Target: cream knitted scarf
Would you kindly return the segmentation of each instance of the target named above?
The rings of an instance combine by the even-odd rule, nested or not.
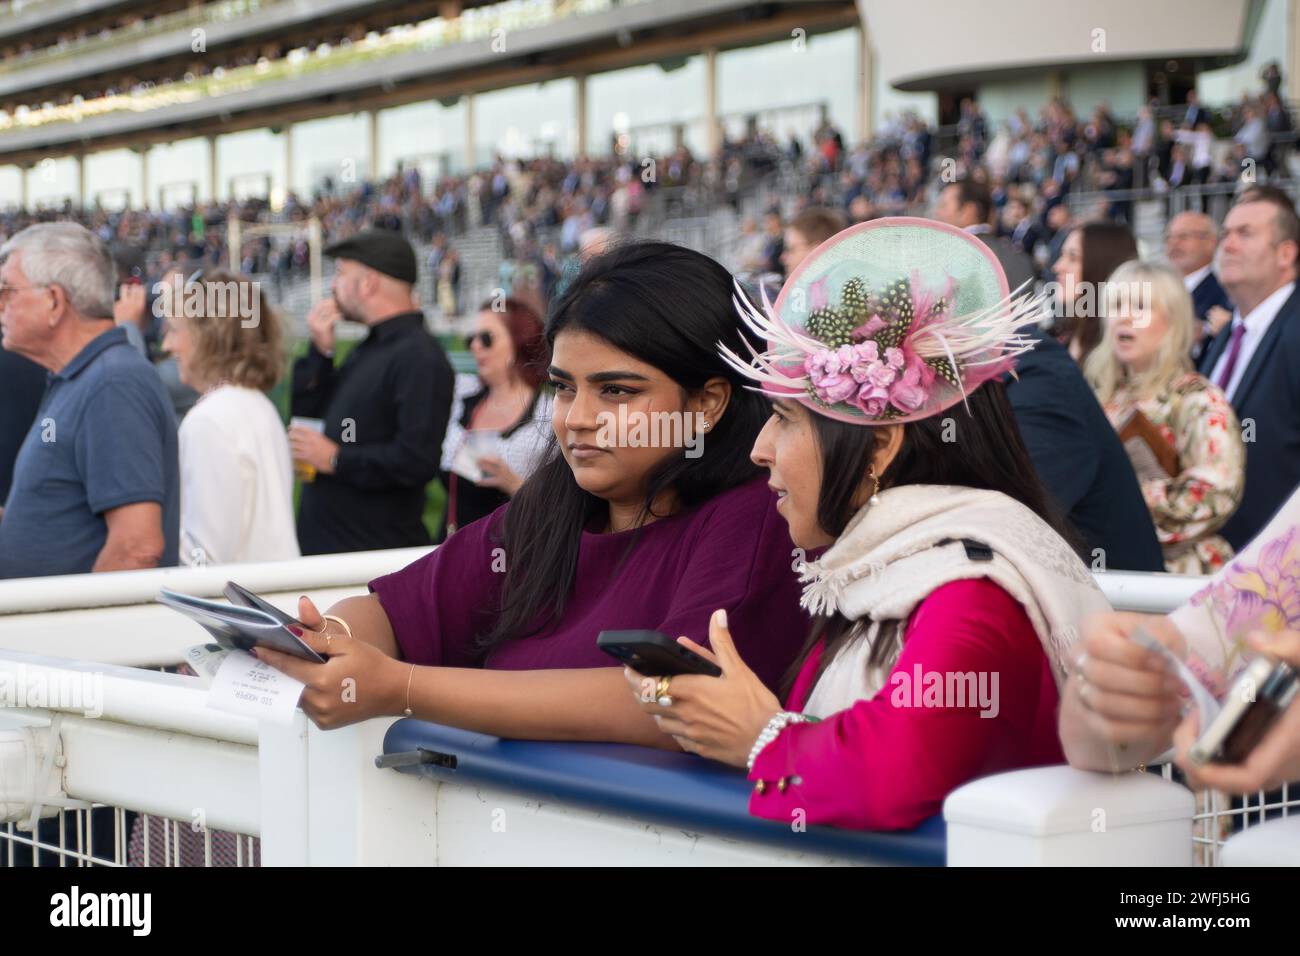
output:
[[[1081,620],[1089,614],[1111,609],[1082,561],[1053,529],[1029,509],[1002,493],[955,486],[909,485],[880,491],[876,503],[862,508],[820,560],[805,564],[800,579],[807,583],[800,604],[814,614],[838,613],[860,622],[859,631],[826,666],[803,711],[822,718],[873,696],[884,685],[888,672],[866,666],[872,645],[876,639],[889,639],[897,644],[887,659],[895,661],[902,644],[905,623],[919,603],[940,585],[962,579],[987,577],[1007,590],[1025,609],[1049,659],[1059,688],[1069,671],[1067,652],[1078,637]],[[990,561],[969,558],[962,539],[976,541],[994,552]]]

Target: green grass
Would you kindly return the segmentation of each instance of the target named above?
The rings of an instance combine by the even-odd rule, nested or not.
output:
[[[305,340],[299,340],[291,345],[286,374],[268,395],[280,413],[283,421],[287,424],[289,417],[291,370],[294,362],[306,353],[309,343]],[[426,499],[423,519],[431,537],[436,538],[441,526],[446,503],[446,491],[440,481],[436,479],[426,487]],[[356,345],[358,340],[340,340],[336,347],[334,356],[336,367],[341,364]],[[442,343],[449,353],[457,343],[463,350],[463,343],[454,337],[442,337]],[[296,481],[294,491],[294,509],[297,514],[301,492],[301,482]]]

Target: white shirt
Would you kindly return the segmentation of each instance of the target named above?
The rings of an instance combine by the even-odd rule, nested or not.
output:
[[[1239,325],[1245,326],[1239,356],[1231,377],[1223,390],[1230,401],[1234,399],[1236,390],[1261,340],[1283,305],[1295,290],[1296,285],[1294,281],[1276,290],[1247,315],[1242,317],[1239,310],[1234,310],[1232,325],[1233,330]],[[1217,361],[1209,377],[1212,383],[1218,385],[1220,372],[1227,363],[1231,350],[1231,339]]]
[[[180,561],[186,565],[293,559],[300,556],[293,513],[293,472],[286,430],[274,405],[262,392],[248,388],[225,384],[204,395],[183,419],[179,431],[179,458],[181,478]]]
[[[544,391],[538,395],[532,421],[521,426],[507,437],[498,435],[495,441],[495,453],[522,479],[526,479],[543,463],[552,432],[553,395]],[[477,375],[470,373],[456,374],[454,382],[453,404],[444,440],[441,466],[444,471],[450,471],[457,452],[466,438],[466,431],[461,423],[465,400],[482,389],[483,385]]]
[[[1203,267],[1192,272],[1184,276],[1185,287],[1189,293],[1194,291],[1212,270],[1213,263],[1209,263]]]

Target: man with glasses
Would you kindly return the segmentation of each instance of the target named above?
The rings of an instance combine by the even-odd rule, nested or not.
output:
[[[113,321],[115,270],[105,244],[79,224],[60,222],[29,226],[0,247],[0,327],[3,347],[40,365],[49,372],[48,387],[15,462],[13,480],[0,523],[0,578],[134,569],[177,564],[179,483],[176,419],[158,376]]]
[[[323,420],[322,432],[301,426],[289,429],[293,459],[314,469],[314,478],[303,485],[297,527],[299,544],[304,555],[429,545],[432,541],[423,521],[426,485],[438,474],[441,451],[451,409],[454,374],[444,350],[427,330],[412,291],[417,279],[416,257],[408,241],[397,232],[370,229],[324,250],[338,261],[331,297],[315,305],[307,319],[312,346],[293,368],[292,415]],[[369,333],[336,370],[334,362],[335,325],[340,318],[368,325]]]
[[[1238,551],[1261,531],[1300,483],[1300,297],[1297,287],[1297,265],[1300,261],[1300,218],[1289,195],[1274,186],[1251,186],[1240,195],[1224,220],[1219,253],[1219,277],[1236,307],[1231,320],[1207,346],[1198,370],[1223,390],[1241,422],[1247,454],[1245,489],[1241,505],[1219,532]]]
[[[1231,318],[1233,306],[1213,270],[1213,261],[1218,237],[1214,222],[1205,213],[1189,211],[1175,215],[1167,224],[1165,235],[1165,257],[1183,276],[1185,285],[1193,300],[1194,311],[1199,322],[1198,337],[1192,352],[1193,361],[1198,361],[1206,343],[1213,339]]]

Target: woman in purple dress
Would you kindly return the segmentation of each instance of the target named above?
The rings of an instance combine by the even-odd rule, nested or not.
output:
[[[259,649],[258,656],[307,684],[301,706],[320,727],[334,727],[375,716],[406,714],[480,732],[519,738],[616,741],[676,748],[627,694],[620,667],[595,646],[601,629],[649,629],[706,642],[710,613],[724,607],[747,639],[745,654],[762,680],[773,687],[797,652],[808,625],[793,568],[804,557],[794,549],[761,470],[749,460],[750,449],[771,407],[717,356],[716,341],[747,351],[732,302],[732,276],[704,255],[665,243],[626,244],[590,261],[554,308],[545,331],[551,354],[548,375],[555,392],[552,448],[509,504],[460,530],[436,550],[401,571],[371,581],[369,595],[345,599],[322,616],[305,597],[299,605],[308,643],[331,659],[318,665]],[[347,679],[355,680],[355,693],[342,693]]]

